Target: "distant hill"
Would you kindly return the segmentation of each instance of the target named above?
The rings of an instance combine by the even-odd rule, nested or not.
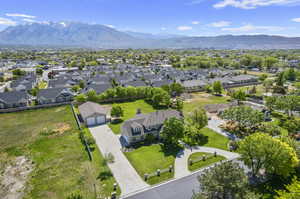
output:
[[[127,34],[132,36],[136,38],[143,39],[165,39],[178,38],[183,37],[185,36],[173,34],[167,34],[163,33],[157,34],[145,33],[130,31],[125,31],[126,34],[127,32]]]
[[[281,36],[259,35],[236,35],[238,36],[230,35],[222,35],[224,36],[206,37],[186,37],[169,39],[161,41],[160,40],[161,46],[172,48],[206,48],[227,49],[300,49],[300,37],[285,37]]]
[[[111,48],[116,48],[127,47],[133,44],[138,46],[139,40],[127,34],[108,27],[103,25],[95,25],[80,23],[73,23],[75,22],[68,23],[64,22],[60,23],[53,23],[35,23],[15,26],[11,26],[1,32],[0,33],[0,44],[37,45],[44,45],[77,46],[88,47]]]
[[[229,35],[210,37],[191,37],[175,35],[161,34],[157,35],[153,34],[133,32],[122,32],[106,26],[97,24],[89,24],[73,22],[62,22],[58,23],[49,22],[45,23],[35,23],[13,26],[11,26],[0,32],[0,45],[19,45],[42,46],[59,46],[103,48],[168,48],[172,49],[185,48],[204,48],[227,49],[300,49],[300,37],[289,37],[262,35],[243,35],[237,36]]]

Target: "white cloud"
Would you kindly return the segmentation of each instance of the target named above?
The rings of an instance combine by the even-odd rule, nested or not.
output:
[[[263,31],[268,31],[272,32],[281,31],[285,29],[286,29],[286,28],[278,26],[256,26],[249,24],[239,27],[231,28],[222,28],[222,31],[237,32],[246,32]]]
[[[193,26],[194,25],[197,25],[201,22],[197,21],[192,21]]]
[[[300,24],[300,18],[293,18],[292,21],[295,22],[299,22]]]
[[[27,18],[31,18],[32,19],[37,17],[35,16],[25,14],[15,13],[8,13],[4,15],[7,15],[5,16],[12,17],[18,17]]]
[[[38,23],[38,21],[32,19],[26,18],[24,18],[23,21],[31,23]]]
[[[110,28],[115,28],[115,26],[110,24],[106,24],[108,25],[104,25]]]
[[[229,6],[230,6],[243,9],[254,9],[258,7],[268,6],[275,5],[291,5],[300,3],[300,0],[223,0],[213,5],[214,8],[223,8]]]
[[[192,27],[190,26],[179,26],[178,25],[177,30],[182,31],[192,30]]]
[[[205,1],[207,0],[193,0],[190,2],[186,3],[186,5],[195,5],[200,4]]]
[[[216,28],[221,27],[225,27],[230,26],[231,22],[227,21],[219,21],[217,22],[211,23],[210,26],[214,27],[218,27]]]
[[[16,22],[10,19],[5,18],[1,18],[0,16],[0,25],[8,25],[9,26],[18,24]]]
[[[163,31],[167,30],[167,28],[163,27],[159,28]]]

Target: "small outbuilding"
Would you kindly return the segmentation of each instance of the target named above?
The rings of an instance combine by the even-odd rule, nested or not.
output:
[[[94,126],[104,124],[107,122],[107,115],[109,111],[110,110],[106,107],[105,107],[93,102],[86,102],[78,107],[81,117],[84,122],[87,126]]]

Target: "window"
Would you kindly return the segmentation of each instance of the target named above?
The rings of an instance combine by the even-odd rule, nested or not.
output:
[[[133,137],[135,135],[140,135],[141,133],[141,129],[138,127],[134,128],[132,128],[132,133]]]

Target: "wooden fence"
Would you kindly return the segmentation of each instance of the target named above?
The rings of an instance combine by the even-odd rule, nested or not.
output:
[[[0,115],[1,113],[5,113],[18,112],[28,110],[33,110],[42,108],[46,108],[59,106],[71,104],[71,102],[61,102],[63,103],[48,104],[32,106],[23,107],[19,107],[4,109],[0,109]]]

